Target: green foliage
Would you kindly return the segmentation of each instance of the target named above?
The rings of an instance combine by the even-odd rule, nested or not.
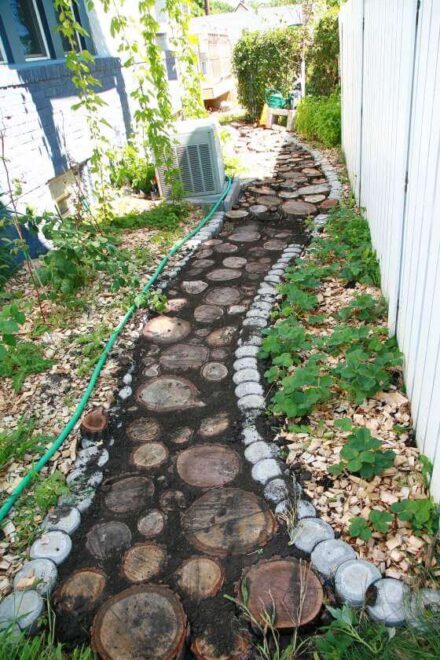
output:
[[[101,323],[96,326],[92,332],[81,335],[74,340],[74,344],[79,345],[83,359],[78,369],[78,375],[82,377],[90,373],[91,369],[95,366],[110,335],[110,328],[105,324]]]
[[[300,136],[308,140],[315,140],[327,147],[334,147],[339,145],[341,140],[341,109],[340,94],[336,92],[327,97],[323,96],[307,96],[300,101],[297,107],[294,123],[296,130]]]
[[[328,625],[323,627],[311,641],[311,646],[318,652],[313,656],[318,660],[371,660],[371,658],[380,658],[380,660],[413,660],[417,658],[425,660],[435,660],[440,657],[440,638],[438,631],[440,624],[440,613],[428,610],[420,613],[417,624],[396,629],[386,627],[369,619],[364,612],[355,612],[345,605],[339,609],[327,607],[334,620]]]
[[[350,519],[349,530],[349,535],[355,538],[360,538],[365,541],[367,541],[372,537],[372,532],[367,522],[364,518],[360,517],[354,517]]]
[[[361,321],[372,322],[383,319],[386,313],[386,302],[382,296],[379,300],[368,294],[359,294],[349,304],[349,305],[341,310],[339,316],[342,320],[346,321],[352,317]]]
[[[187,218],[189,214],[190,208],[188,204],[182,201],[176,202],[171,202],[163,201],[147,211],[141,212],[130,212],[124,215],[118,216],[112,220],[111,227],[125,230],[130,229],[148,228],[164,231],[175,231]]]
[[[394,517],[389,512],[385,511],[375,510],[373,509],[369,514],[369,520],[376,531],[385,534],[387,533]]]
[[[136,192],[150,193],[155,175],[155,167],[148,159],[148,155],[145,150],[129,142],[119,153],[115,153],[112,159],[112,167],[110,177],[112,185],[118,188],[129,186]]]
[[[426,533],[432,535],[437,533],[439,528],[439,507],[429,498],[411,500],[409,499],[402,500],[391,505],[391,509],[397,516],[400,520],[409,522],[415,532],[419,534]]]
[[[40,453],[44,447],[51,439],[41,434],[34,435],[35,422],[22,416],[19,421],[16,428],[10,431],[0,431],[0,469],[4,467],[9,461],[20,459],[26,454]]]
[[[318,22],[314,30],[313,41],[307,50],[306,56],[307,68],[307,76],[306,85],[307,93],[316,96],[329,96],[337,89],[339,82],[338,62],[339,54],[339,40],[338,17],[339,8],[336,7],[329,10]]]
[[[13,628],[0,631],[0,660],[91,660],[97,658],[91,648],[87,647],[76,648],[69,654],[63,645],[55,641],[54,626],[52,615],[49,610],[48,619],[48,631],[42,633],[38,635],[30,636],[23,632],[18,636]]]
[[[341,462],[330,466],[329,471],[331,474],[338,475],[346,471],[357,474],[364,479],[370,479],[376,475],[380,474],[385,470],[393,465],[396,454],[391,450],[382,451],[382,446],[380,441],[372,437],[370,431],[365,428],[360,428],[350,435],[347,442],[340,452]]]
[[[289,94],[300,71],[301,51],[301,29],[289,28],[272,29],[267,31],[245,32],[235,46],[233,53],[233,68],[238,84],[238,96],[240,104],[247,110],[253,120],[259,117],[265,101],[265,93],[268,88],[275,88],[285,96]]]
[[[14,513],[14,523],[17,529],[17,537],[15,543],[17,551],[27,548],[33,541],[40,532],[40,523],[51,507],[55,505],[61,495],[67,494],[69,490],[66,484],[64,475],[55,470],[52,474],[47,475],[35,474],[35,480],[33,485],[18,501],[15,506]]]
[[[165,311],[167,304],[168,300],[166,295],[157,291],[153,291],[149,290],[149,291],[140,294],[135,297],[134,302],[135,305],[140,308],[149,308],[159,313]]]
[[[25,316],[14,303],[4,306],[0,311],[0,378],[11,378],[14,391],[18,392],[29,375],[43,372],[51,366],[54,362],[43,357],[43,348],[30,341],[24,341],[18,335],[20,328],[25,322]]]
[[[210,3],[210,13],[214,15],[217,14],[229,13],[233,11],[233,7],[230,3],[225,0],[212,0]]]
[[[332,396],[331,385],[332,387],[332,381],[331,377],[320,363],[320,356],[315,355],[305,362],[304,366],[296,368],[293,374],[282,378],[280,385],[281,389],[274,395],[273,402],[273,408],[274,412],[283,414],[290,418],[302,417],[311,412],[315,405],[328,401]]]

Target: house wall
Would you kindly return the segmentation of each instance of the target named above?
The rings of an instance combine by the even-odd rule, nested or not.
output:
[[[71,81],[71,75],[61,58],[30,63],[0,64],[0,130],[4,136],[5,155],[11,179],[19,181],[22,191],[18,199],[19,208],[24,209],[28,204],[39,212],[54,210],[55,206],[47,184],[51,179],[62,174],[71,168],[72,164],[82,163],[91,157],[92,147],[84,111],[71,108],[78,100],[75,86]],[[97,93],[107,104],[99,111],[111,126],[105,130],[113,146],[123,145],[126,140],[135,108],[129,92],[136,85],[135,66],[128,69],[122,66],[118,56],[117,43],[110,33],[110,16],[100,9],[89,11],[87,17],[97,58],[92,73],[102,83]],[[128,38],[137,38],[139,22],[136,18],[134,0],[128,0],[124,8],[124,14],[133,17]],[[176,114],[181,108],[181,89],[178,81],[170,81],[170,94],[172,101],[173,110]],[[0,191],[7,190],[6,174],[0,162]],[[163,30],[158,39],[166,45]],[[158,20],[164,17],[158,11]]]
[[[431,488],[434,497],[440,501],[440,229],[439,215],[440,193],[440,90],[440,3],[436,0],[389,0],[385,3],[374,0],[349,0],[340,13],[343,143],[349,174],[359,205],[364,207],[381,267],[382,289],[389,302],[389,325],[391,333],[395,333],[404,356],[405,378],[419,448],[434,464]]]

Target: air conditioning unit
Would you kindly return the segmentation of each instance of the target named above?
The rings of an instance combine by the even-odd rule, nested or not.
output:
[[[185,196],[204,196],[220,194],[224,187],[225,174],[217,123],[211,119],[199,119],[178,122],[176,126],[176,142],[173,148],[174,167],[178,170]],[[170,197],[171,187],[165,180],[166,167],[158,167],[157,174],[161,196]]]

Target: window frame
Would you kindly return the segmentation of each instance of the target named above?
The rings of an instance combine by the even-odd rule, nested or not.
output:
[[[1,57],[0,61],[0,65],[7,65],[8,63],[8,59],[4,45],[2,40],[1,33],[0,36],[0,57]]]

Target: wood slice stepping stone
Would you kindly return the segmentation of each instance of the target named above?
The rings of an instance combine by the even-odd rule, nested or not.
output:
[[[230,423],[228,413],[220,413],[214,416],[205,418],[202,422],[199,428],[199,434],[203,437],[213,437],[220,434],[225,432],[229,427]]]
[[[254,247],[249,249],[248,253],[254,257],[260,258],[265,256],[267,254],[264,248],[259,246],[258,247]]]
[[[232,269],[240,268],[246,264],[247,262],[246,258],[242,257],[228,257],[223,260],[223,265],[228,268],[234,268]]]
[[[246,266],[245,268],[246,272],[251,273],[266,273],[270,268],[270,264],[259,262],[249,262]]]
[[[169,438],[172,443],[179,445],[184,444],[190,440],[194,432],[192,428],[188,427],[181,427],[171,434],[170,438]]]
[[[205,268],[197,267],[193,267],[186,271],[186,276],[189,277],[196,277],[202,274],[204,269]]]
[[[201,259],[205,259],[213,255],[213,251],[214,250],[210,249],[203,248],[197,251],[197,258]],[[205,241],[204,245],[208,244]]]
[[[160,376],[147,383],[140,386],[137,391],[136,396],[138,401],[148,409],[157,412],[166,412],[182,410],[194,407],[202,407],[206,404],[199,400],[199,393],[195,386],[188,380],[184,378],[176,376]]]
[[[153,509],[146,514],[138,520],[137,527],[138,530],[141,535],[147,538],[153,538],[159,535],[163,530],[165,525],[166,519],[165,515],[157,509]]]
[[[169,453],[165,445],[160,442],[150,442],[142,445],[132,452],[130,459],[131,463],[137,467],[146,469],[151,468],[157,468],[167,461]]]
[[[237,331],[237,328],[234,326],[225,326],[225,327],[215,330],[209,334],[206,340],[209,346],[214,347],[219,347],[223,346],[228,345],[232,342]]]
[[[212,247],[210,246],[215,246],[222,243],[222,240],[220,239],[209,239],[205,241],[204,240],[203,246],[207,246]]]
[[[284,241],[277,239],[267,241],[264,245],[264,248],[269,251],[279,251],[283,250],[286,246],[286,244]]]
[[[267,207],[276,207],[280,205],[281,201],[278,196],[261,196],[256,198],[256,205],[264,205]]]
[[[283,190],[281,192],[280,190],[279,196],[283,199],[294,199],[300,196],[299,195],[296,191]]]
[[[159,344],[168,344],[180,341],[188,335],[191,330],[191,326],[189,322],[176,317],[158,316],[147,323],[143,329],[143,336],[147,339],[158,343]]]
[[[209,272],[206,275],[207,279],[211,281],[216,281],[224,282],[240,278],[242,274],[240,270],[236,269],[224,268],[220,268]]]
[[[259,185],[261,186],[255,186],[249,187],[248,191],[249,190],[255,194],[271,196],[276,195],[276,191],[272,188],[268,186],[264,185]]]
[[[106,577],[103,571],[95,568],[87,568],[76,571],[70,575],[57,591],[54,598],[57,604],[57,608],[76,615],[93,609],[103,592],[106,585]]]
[[[118,521],[110,521],[108,522],[100,523],[93,526],[87,535],[86,544],[87,550],[95,557],[100,560],[104,560],[121,553],[121,551],[125,550],[130,547],[132,538],[130,530],[126,524]]]
[[[238,232],[233,234],[229,237],[231,241],[247,243],[248,242],[254,242],[260,239],[261,235],[257,232],[251,231],[246,232]]]
[[[225,217],[231,220],[239,220],[247,218],[249,214],[246,210],[242,209],[239,209],[235,210],[231,210],[225,213]]]
[[[234,253],[238,250],[238,246],[234,245],[230,243],[224,243],[221,245],[219,245],[215,247],[216,252],[220,254],[229,254]]]
[[[329,186],[326,184],[318,184],[314,185],[309,185],[298,189],[298,193],[301,195],[310,195],[328,193],[329,191]]]
[[[234,287],[217,287],[210,290],[205,297],[205,301],[210,304],[213,304],[225,306],[237,304],[241,299],[241,295],[239,289]]]
[[[268,208],[267,205],[263,204],[250,205],[249,210],[253,217],[257,219],[263,218],[268,212]]]
[[[164,547],[155,543],[141,543],[133,546],[126,552],[122,560],[122,571],[126,578],[131,582],[145,582],[158,575],[163,569],[167,559],[167,555]]]
[[[185,561],[176,572],[177,584],[180,589],[191,599],[200,600],[214,596],[219,592],[224,580],[224,572],[219,562],[211,558],[205,557],[192,557]]]
[[[283,174],[283,178],[289,180],[289,182],[302,183],[308,182],[307,181],[307,177],[303,174],[299,172],[293,171],[289,171],[291,172],[284,172]]]
[[[204,488],[211,488],[217,486],[222,486],[233,480],[237,475],[240,469],[240,459],[237,453],[233,450],[223,445],[209,444],[203,444],[186,450],[180,453],[177,460],[177,471],[182,480],[189,485]]]
[[[193,263],[194,267],[198,268],[203,269],[213,266],[215,264],[215,260],[211,259],[207,259],[203,258],[204,259],[198,259],[193,261]]]
[[[154,492],[154,487],[153,483],[149,478],[141,476],[127,476],[111,483],[109,492],[105,497],[105,504],[108,509],[114,513],[119,514],[125,514],[139,511],[145,504],[146,500],[152,496]],[[108,487],[107,482],[103,488]]]
[[[275,532],[277,527],[274,516],[263,501],[256,497],[253,493],[233,488],[213,488],[196,500],[188,510],[183,514],[182,521],[183,530],[189,542],[200,551],[220,557],[245,554],[266,544]]]
[[[315,204],[319,203],[325,199],[325,195],[320,194],[317,194],[313,195],[309,195],[304,197],[304,200],[309,203]]]
[[[323,603],[323,591],[320,581],[308,564],[293,558],[275,558],[264,560],[253,566],[246,572],[244,578],[248,595],[247,605],[253,617],[263,626],[267,613],[274,616],[274,626],[279,630],[291,629],[309,623],[318,615]]]
[[[209,381],[218,382],[222,380],[227,376],[228,372],[226,366],[219,362],[209,362],[202,368],[201,373],[202,377]]]
[[[212,323],[222,317],[224,313],[223,309],[220,306],[204,304],[197,307],[194,311],[194,317],[197,322],[202,323]]]
[[[171,511],[175,511],[179,509],[184,509],[186,506],[186,502],[184,494],[182,491],[178,490],[169,489],[162,494],[160,498],[160,505],[163,510],[168,512]]]
[[[191,650],[197,660],[248,660],[251,656],[251,643],[246,633],[242,632],[238,633],[232,641],[233,647],[228,649],[217,650],[210,637],[196,638],[192,643]]]
[[[302,169],[302,172],[306,175],[312,177],[316,176],[320,176],[321,174],[320,170],[316,169],[317,168],[306,167]]]
[[[201,293],[208,287],[207,283],[201,280],[195,280],[191,281],[183,281],[181,284],[181,289],[186,293],[196,295]]]
[[[159,438],[161,431],[161,427],[158,421],[151,418],[146,418],[142,417],[142,418],[137,419],[130,423],[127,429],[128,438],[133,442],[153,442]]]
[[[327,199],[320,204],[320,209],[325,210],[338,206],[339,203],[337,199]]]
[[[163,351],[159,361],[162,367],[168,369],[179,371],[185,371],[191,369],[198,369],[208,359],[209,351],[205,347],[189,344],[177,344]]]
[[[294,219],[301,216],[304,217],[317,213],[317,208],[312,204],[298,200],[290,200],[292,201],[285,202],[282,207],[282,211],[287,218]]]
[[[125,590],[106,601],[97,614],[94,620],[91,634],[93,648],[102,660],[131,660],[135,659],[162,660],[175,660],[181,657],[187,634],[187,621],[185,613],[178,597],[169,588],[159,585],[137,585]]]

